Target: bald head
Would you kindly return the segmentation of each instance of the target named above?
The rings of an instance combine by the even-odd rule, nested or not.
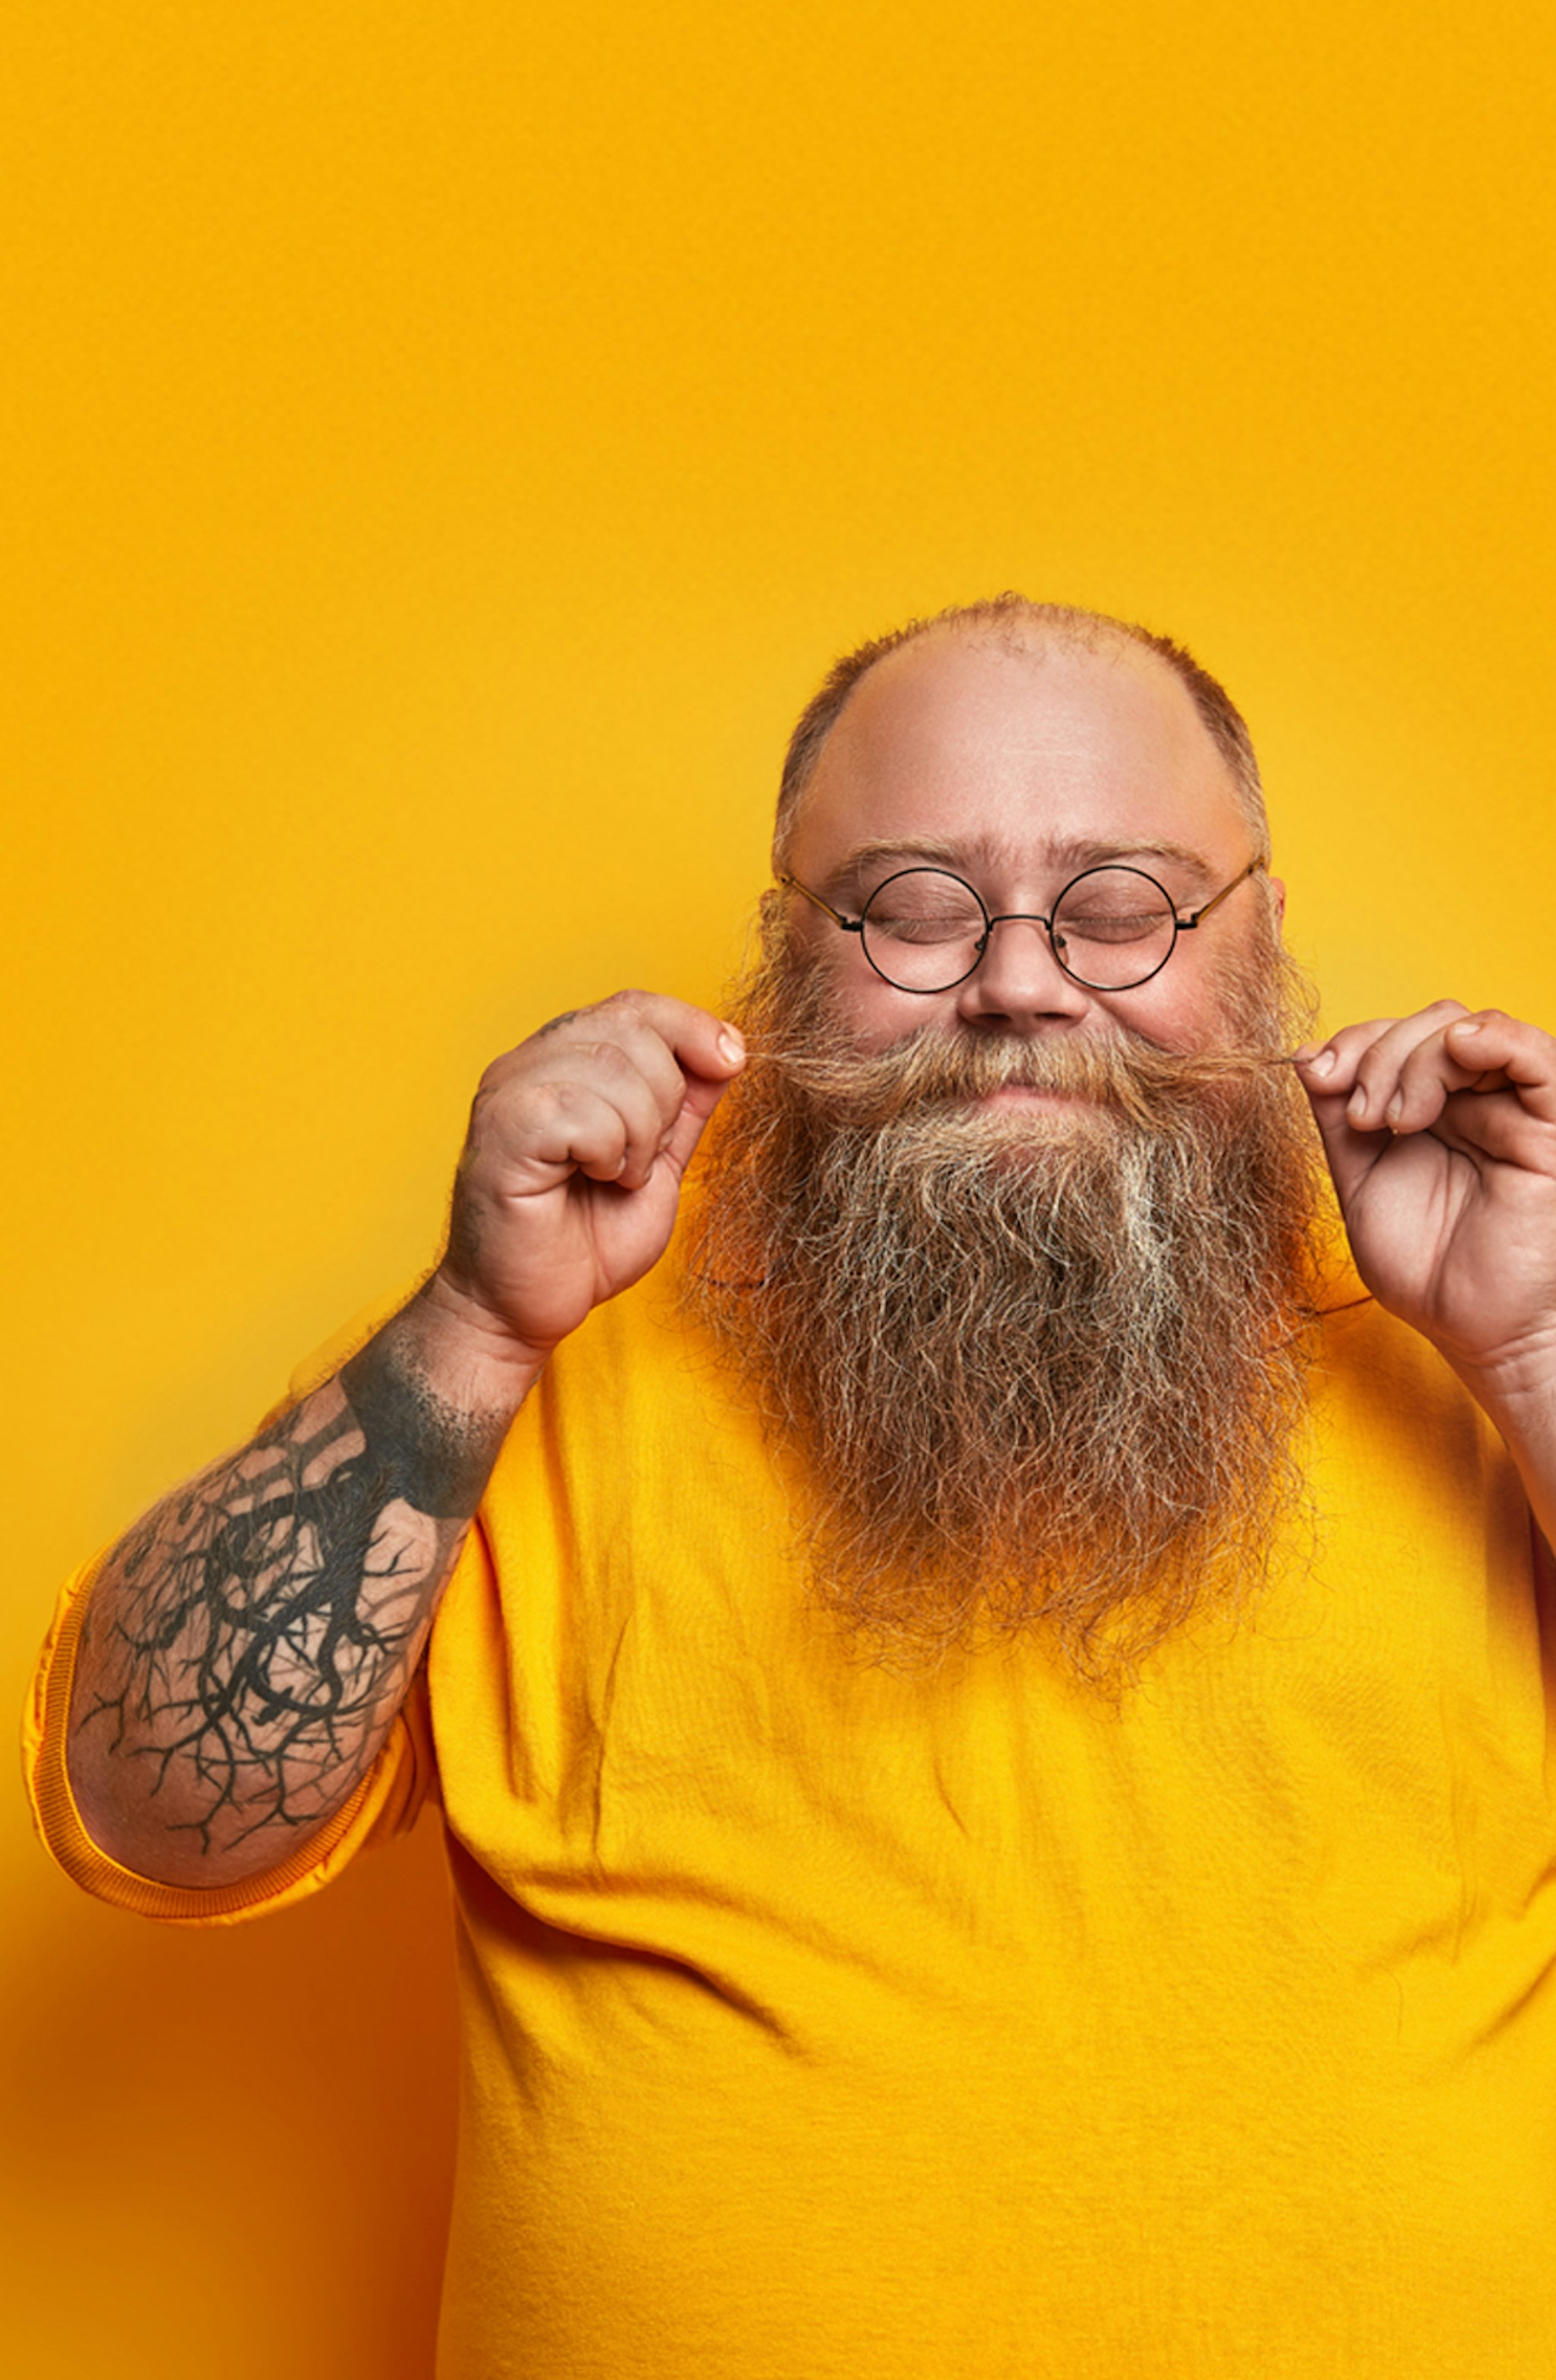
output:
[[[798,721],[786,757],[775,824],[774,862],[779,872],[793,864],[794,840],[801,807],[829,752],[834,768],[846,759],[849,744],[869,742],[881,711],[894,708],[915,732],[939,735],[942,749],[952,722],[933,698],[918,699],[920,688],[954,697],[946,653],[971,649],[1026,670],[1035,742],[1039,716],[1069,710],[1074,729],[1074,685],[1089,661],[1092,686],[1110,686],[1118,710],[1133,713],[1137,731],[1161,738],[1160,763],[1181,776],[1197,750],[1198,778],[1222,777],[1260,856],[1269,856],[1269,832],[1258,767],[1246,725],[1222,687],[1173,640],[1106,615],[1005,594],[985,602],[954,608],[864,644],[837,662]],[[1136,765],[1154,770],[1159,759],[1139,744]],[[840,750],[833,749],[846,720],[851,729]],[[1063,735],[1064,720],[1055,714],[1050,730]],[[1018,682],[1006,672],[1007,692]]]

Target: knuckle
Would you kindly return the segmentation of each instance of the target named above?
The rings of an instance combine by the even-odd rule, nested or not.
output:
[[[619,1041],[609,1038],[600,1038],[575,1045],[578,1059],[591,1069],[603,1073],[618,1075],[634,1071],[630,1056]]]
[[[514,1073],[517,1053],[510,1050],[503,1053],[488,1063],[478,1079],[473,1104],[477,1106],[489,1100],[502,1090]]]
[[[540,1026],[529,1038],[533,1043],[566,1028],[590,1012],[585,1009],[573,1009],[557,1014]]]
[[[631,1018],[642,1016],[650,1002],[650,995],[637,988],[626,987],[610,995],[600,1006],[603,1010],[610,1010]]]
[[[572,1086],[563,1082],[542,1080],[525,1086],[514,1098],[510,1112],[513,1128],[519,1134],[554,1123],[572,1103]]]
[[[561,1012],[537,1027],[524,1046],[529,1049],[558,1034],[565,1034],[571,1047],[579,1047],[578,1036],[572,1028],[584,1027],[598,1033],[602,1026],[608,1026],[614,1013],[630,1012],[630,1003],[641,996],[630,991],[614,993],[602,1000]]]

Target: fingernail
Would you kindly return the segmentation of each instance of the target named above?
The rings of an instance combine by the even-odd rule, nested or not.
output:
[[[1396,1123],[1403,1111],[1404,1102],[1402,1094],[1396,1093],[1390,1102],[1386,1111],[1385,1120],[1391,1126]]]
[[[745,1046],[742,1037],[733,1027],[723,1027],[718,1037],[718,1046],[722,1056],[732,1065],[741,1062],[745,1056]]]
[[[1482,1028],[1482,1020],[1473,1019],[1456,1020],[1449,1029],[1457,1036],[1467,1036],[1480,1032]]]
[[[1324,1049],[1310,1062],[1310,1071],[1320,1077],[1326,1076],[1332,1072],[1337,1061],[1337,1054],[1333,1050]]]
[[[1365,1087],[1358,1084],[1354,1090],[1347,1104],[1346,1114],[1352,1118],[1360,1120],[1366,1113],[1368,1105],[1368,1096]]]

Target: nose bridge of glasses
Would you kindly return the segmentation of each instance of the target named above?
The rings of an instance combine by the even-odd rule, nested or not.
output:
[[[1054,929],[1052,917],[1034,912],[1015,912],[987,915],[987,933],[991,933],[995,927],[1008,923],[1029,923],[1041,926],[1052,941]]]
[[[994,941],[995,929],[1005,925],[1025,924],[1041,930],[1037,938],[1039,947],[1045,949],[1049,960],[1067,973],[1064,961],[1064,939],[1062,933],[1056,932],[1052,917],[1035,912],[1011,912],[987,915],[987,925],[979,945],[980,958],[986,967],[991,962],[991,953],[999,947]],[[1006,964],[1020,964],[1019,945],[1013,946],[1006,937]]]

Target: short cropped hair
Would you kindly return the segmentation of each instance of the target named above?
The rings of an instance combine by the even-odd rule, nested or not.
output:
[[[1191,697],[1206,728],[1227,764],[1241,806],[1266,861],[1270,855],[1269,825],[1258,762],[1246,723],[1223,686],[1177,641],[1135,624],[1078,607],[1034,601],[1012,590],[987,600],[948,608],[864,643],[837,661],[800,716],[789,742],[780,786],[773,843],[774,867],[782,871],[800,801],[826,740],[856,686],[869,670],[891,652],[939,628],[961,628],[991,637],[1017,651],[1033,635],[1091,650],[1126,641],[1154,653],[1173,671]]]

